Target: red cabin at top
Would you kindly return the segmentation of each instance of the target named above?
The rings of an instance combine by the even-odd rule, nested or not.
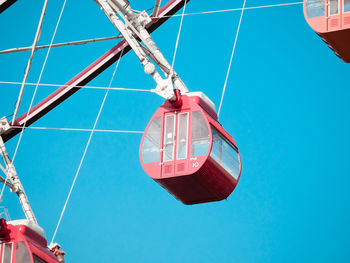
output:
[[[350,63],[350,0],[304,0],[304,14],[308,23],[311,27],[329,46],[335,53],[339,57],[345,62]]]
[[[6,222],[4,219],[0,219],[0,262],[3,263],[59,263],[57,258],[47,247],[47,241],[46,241],[43,229],[31,221],[25,220],[18,220]]]
[[[153,116],[144,133],[140,148],[140,158],[142,166],[148,175],[163,187],[177,199],[188,205],[222,200],[227,198],[234,190],[240,178],[241,170],[241,161],[237,146],[233,139],[218,122],[215,106],[203,93],[194,92],[182,95],[180,106],[174,104],[169,101],[165,101]]]

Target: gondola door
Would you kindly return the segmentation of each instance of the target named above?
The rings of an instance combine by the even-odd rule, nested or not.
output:
[[[188,142],[189,134],[189,112],[182,112],[178,114],[177,115],[177,120],[176,143],[176,156],[175,167],[174,167],[176,176],[177,175],[182,175],[188,173],[188,166],[189,144],[189,140]]]
[[[328,0],[328,30],[339,30],[342,28],[341,11],[342,7],[339,3],[343,0]]]
[[[189,121],[189,112],[183,112],[179,113],[175,112],[169,112],[165,113],[164,120],[164,125],[163,144],[162,151],[163,149],[162,160],[162,177],[170,177],[176,175],[187,173],[188,153]]]
[[[162,177],[165,177],[174,176],[175,154],[175,145],[176,123],[176,114],[172,112],[168,112],[164,115],[163,138],[162,157]]]

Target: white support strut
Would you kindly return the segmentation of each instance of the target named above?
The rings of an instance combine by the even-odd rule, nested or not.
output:
[[[37,224],[37,221],[35,216],[29,203],[29,201],[26,195],[23,187],[18,176],[15,168],[12,161],[11,160],[6,149],[4,142],[1,136],[0,137],[0,153],[6,167],[6,174],[7,176],[3,183],[4,183],[10,188],[11,192],[15,192],[16,193],[18,197],[24,213],[27,219]],[[8,180],[12,183],[8,183],[7,181]]]
[[[14,125],[22,99],[25,86],[31,67],[35,51],[36,51],[37,44],[40,38],[42,29],[43,22],[49,1],[45,0],[41,15],[33,43],[31,49],[31,54],[26,67],[20,91],[16,104],[12,120],[12,125]]]
[[[165,67],[167,70],[163,71],[166,76],[172,78],[175,88],[179,89],[183,93],[187,93],[188,89],[165,58],[156,44],[148,32],[145,28],[146,24],[152,20],[145,11],[144,11],[139,14],[134,14],[130,6],[125,9],[124,17],[119,10],[114,10],[119,13],[119,15],[123,17],[125,22],[130,29],[136,34],[145,45],[148,49],[153,57],[155,58],[154,62],[162,69]],[[122,0],[108,0],[111,2],[117,2]]]
[[[156,1],[153,12],[152,16],[155,17],[159,16],[158,15],[159,10],[161,2],[161,0],[156,0]]]

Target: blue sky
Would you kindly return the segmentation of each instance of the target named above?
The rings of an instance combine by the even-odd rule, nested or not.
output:
[[[67,253],[66,262],[319,262],[349,262],[350,206],[349,186],[350,111],[348,82],[349,66],[338,59],[307,24],[303,16],[302,5],[249,10],[245,12],[219,121],[236,141],[242,155],[243,171],[239,185],[227,201],[185,207],[145,174],[139,162],[138,152],[141,134],[98,133],[94,134],[56,238]],[[47,240],[51,239],[89,136],[88,132],[26,130],[20,144],[15,164],[40,225],[45,229]],[[218,107],[239,19],[240,11],[214,14],[185,16],[175,64],[175,68],[191,91],[203,91]],[[96,128],[143,131],[151,117],[163,100],[154,94],[142,92],[110,91]],[[116,31],[94,1],[68,0],[54,43],[117,35]],[[118,42],[110,41],[101,43],[51,49],[41,83],[64,84]],[[92,128],[104,95],[104,90],[83,89],[37,122],[34,126],[80,128]],[[20,1],[0,15],[1,49],[31,45],[44,1]],[[155,85],[152,79],[145,74],[135,55],[130,52],[121,60],[112,87],[152,89]],[[0,55],[0,81],[21,82],[29,53]],[[180,18],[176,17],[168,21],[152,35],[166,57],[172,61]],[[223,1],[191,0],[186,9],[187,13],[242,7],[243,1]],[[0,84],[0,116],[12,114],[19,90],[19,85]],[[63,1],[59,0],[49,3],[40,44],[49,44]],[[8,207],[12,219],[24,218],[15,195],[6,190],[2,205]],[[28,81],[37,82],[46,51],[37,51]],[[88,85],[108,87],[114,67],[111,67]],[[26,112],[34,90],[33,86],[27,86],[20,112]],[[54,91],[54,87],[40,86],[35,99],[35,104]],[[289,2],[270,0],[247,0],[247,7]],[[133,8],[141,10],[151,8],[154,1],[132,0]],[[18,139],[18,135],[6,144],[12,156]]]

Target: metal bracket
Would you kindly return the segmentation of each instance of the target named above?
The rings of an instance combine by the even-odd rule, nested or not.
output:
[[[148,15],[146,11],[142,11],[141,13],[137,15],[137,19],[142,26],[145,27],[146,27],[146,25],[152,22],[152,20],[150,16]]]
[[[10,124],[9,123],[6,118],[7,117],[2,117],[0,120],[0,135],[2,134],[11,128]]]
[[[171,77],[169,78],[160,80],[157,85],[156,88],[151,90],[151,92],[153,92],[168,100],[172,99],[174,96],[174,91],[173,93],[174,88],[173,83]]]

